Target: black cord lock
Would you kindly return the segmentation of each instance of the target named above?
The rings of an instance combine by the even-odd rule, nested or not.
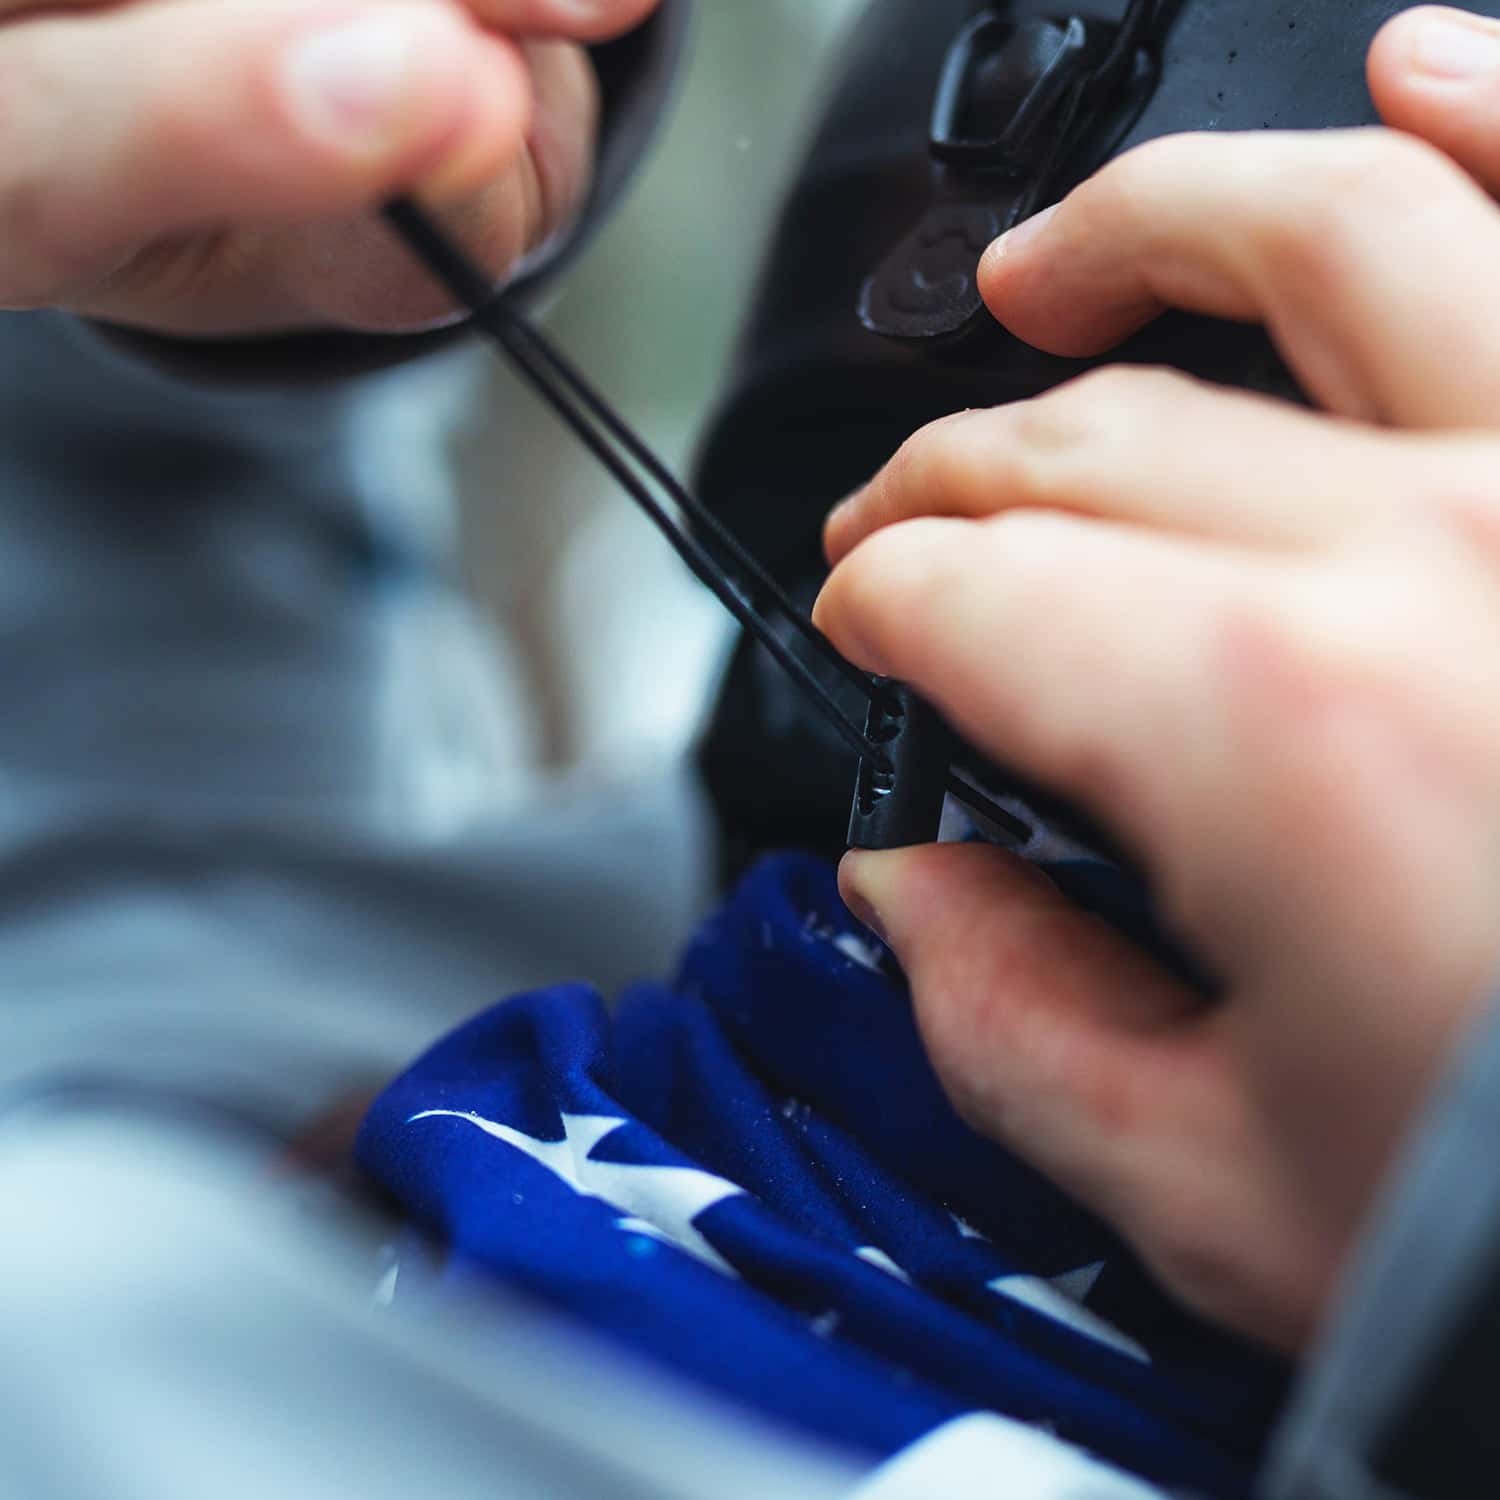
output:
[[[970,22],[950,49],[936,96],[930,130],[930,152],[940,161],[1015,175],[1042,167],[1050,145],[1049,125],[1055,128],[1071,87],[1102,55],[1099,23],[1088,24],[1078,17],[1010,22],[989,11]]]
[[[848,839],[850,849],[878,850],[910,847],[937,842],[956,738],[941,717],[906,685],[877,678],[866,722],[866,738],[883,750],[889,765],[883,768],[867,757],[860,763]]]

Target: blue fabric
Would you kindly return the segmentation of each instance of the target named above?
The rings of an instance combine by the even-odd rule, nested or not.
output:
[[[611,1012],[592,991],[566,986],[503,1003],[441,1042],[376,1101],[357,1147],[363,1167],[452,1248],[454,1275],[495,1274],[770,1416],[884,1457],[963,1412],[986,1408],[1038,1423],[1150,1479],[1222,1496],[1243,1495],[1283,1389],[1281,1368],[1188,1318],[1164,1298],[1113,1234],[1026,1167],[964,1127],[946,1102],[920,1048],[903,982],[839,902],[831,870],[788,856],[763,864],[694,941],[675,984],[631,989]]]

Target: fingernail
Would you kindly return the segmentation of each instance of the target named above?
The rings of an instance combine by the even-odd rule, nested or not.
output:
[[[290,46],[282,65],[290,96],[304,129],[338,146],[379,145],[398,120],[418,73],[423,43],[431,40],[430,16],[423,11],[386,10],[303,36]]]
[[[852,851],[845,855],[839,870],[839,885],[841,897],[854,917],[884,942],[889,942],[888,934],[879,911],[871,898],[870,886],[879,882],[872,879],[879,864],[878,859],[863,851]]]
[[[856,892],[851,891],[845,894],[845,903],[854,919],[866,928],[883,942],[888,942],[888,937],[878,912],[871,906]]]
[[[1024,221],[998,238],[989,248],[985,255],[987,260],[997,261],[1023,251],[1045,231],[1060,205],[1053,205]]]
[[[1452,79],[1468,79],[1500,70],[1500,33],[1484,27],[1444,19],[1429,22],[1418,34],[1412,55],[1416,69],[1434,76]]]

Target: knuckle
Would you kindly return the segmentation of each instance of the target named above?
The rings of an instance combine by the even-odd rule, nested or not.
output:
[[[1375,128],[1342,133],[1325,144],[1315,169],[1301,173],[1295,202],[1266,217],[1265,242],[1273,271],[1294,279],[1309,293],[1335,292],[1347,284],[1354,267],[1368,257],[1372,244],[1378,243],[1393,204],[1406,211],[1451,190],[1458,172],[1434,147],[1396,131]]]
[[[1197,382],[1181,372],[1164,367],[1121,364],[1110,364],[1095,369],[1058,390],[1058,399],[1073,406],[1075,423],[1091,434],[1101,432],[1126,434],[1134,430],[1141,421],[1157,418],[1197,388]]]
[[[1150,206],[1186,159],[1201,150],[1203,137],[1196,133],[1183,133],[1158,138],[1138,145],[1123,153],[1084,185],[1084,189],[1096,203],[1132,220],[1150,213]]]
[[[919,450],[921,446],[920,434],[903,443],[874,478],[861,502],[864,537],[860,550],[865,553],[884,527],[903,518],[911,509],[922,490],[921,472],[925,461]]]
[[[1070,403],[1078,408],[1097,402],[1108,408],[1127,394],[1141,372],[1127,365],[1112,363],[1102,365],[1057,388],[1049,398],[1059,404]]]
[[[1097,442],[1093,416],[1087,404],[1074,399],[1044,399],[1015,414],[1006,445],[996,464],[996,478],[1010,506],[1055,507],[1064,501],[1074,484],[1074,476]]]
[[[1004,514],[1021,507],[1068,509],[1092,481],[1106,478],[1175,414],[1198,384],[1178,371],[1107,364],[1036,398],[948,418],[923,429],[903,444],[876,482],[875,510],[885,520],[928,513]]]
[[[1331,665],[1278,603],[1262,595],[1221,606],[1212,625],[1214,642],[1210,664],[1224,692],[1226,709],[1233,717],[1236,729],[1259,743],[1287,713],[1305,713],[1330,690]]]
[[[922,428],[903,443],[877,481],[879,492],[879,511],[889,520],[951,506],[974,485],[977,477],[972,455],[972,425],[965,419],[972,414],[959,414]]]
[[[1344,137],[1329,153],[1317,176],[1315,201],[1325,223],[1352,220],[1363,223],[1372,210],[1383,213],[1392,201],[1404,202],[1448,185],[1451,180],[1440,153],[1413,137],[1381,128]]]
[[[1335,150],[1329,152],[1329,171],[1334,190],[1387,197],[1404,189],[1424,191],[1447,187],[1462,176],[1447,156],[1435,147],[1413,135],[1386,128],[1374,128],[1344,133]]]
[[[1208,132],[1185,132],[1144,142],[1119,156],[1082,185],[1076,193],[1089,218],[1130,242],[1151,245],[1157,240],[1160,226],[1180,199],[1184,184],[1223,169],[1224,138]]]
[[[1221,666],[1242,674],[1247,681],[1270,682],[1304,674],[1316,654],[1301,612],[1295,607],[1306,592],[1316,596],[1330,570],[1280,573],[1217,603],[1213,615]]]
[[[1080,471],[1088,469],[1100,448],[1108,448],[1115,434],[1120,399],[1127,385],[1118,369],[1108,367],[1085,375],[1038,398],[1007,408],[1003,443],[994,451],[993,480],[1003,491],[1010,506],[1056,506],[1065,502],[1077,487]]]
[[[903,494],[920,494],[925,486],[925,475],[933,440],[931,428],[923,428],[904,441],[878,476],[877,482],[883,509],[896,509]]]

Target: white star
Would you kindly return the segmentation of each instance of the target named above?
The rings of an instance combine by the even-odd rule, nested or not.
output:
[[[719,1202],[747,1194],[737,1185],[698,1169],[593,1161],[591,1152],[626,1121],[613,1117],[563,1115],[564,1140],[542,1141],[471,1112],[432,1109],[410,1117],[408,1124],[435,1118],[458,1119],[515,1148],[546,1168],[578,1194],[600,1200],[619,1210],[625,1218],[620,1226],[674,1245],[729,1276],[738,1275],[692,1224],[697,1217]]]
[[[646,1237],[665,1243],[672,1243],[670,1237],[655,1225],[643,1219],[631,1217],[622,1217],[616,1220],[616,1227],[624,1232]]]
[[[877,974],[883,974],[883,948],[874,942],[868,941],[855,934],[837,934],[833,939],[833,945],[854,964]]]
[[[1012,1299],[1142,1363],[1151,1364],[1151,1358],[1143,1346],[1082,1305],[1104,1270],[1104,1262],[1100,1261],[1049,1280],[1031,1276],[1017,1275],[1003,1277],[988,1283],[988,1289]]]
[[[393,1305],[398,1284],[401,1267],[399,1261],[391,1265],[382,1275],[374,1293],[375,1306],[386,1308]]]
[[[960,1236],[965,1239],[974,1240],[989,1243],[988,1237],[960,1216],[950,1212],[949,1216]]]
[[[858,1258],[886,1272],[893,1277],[909,1285],[911,1284],[911,1277],[885,1252],[875,1247],[860,1247],[854,1252]]]

